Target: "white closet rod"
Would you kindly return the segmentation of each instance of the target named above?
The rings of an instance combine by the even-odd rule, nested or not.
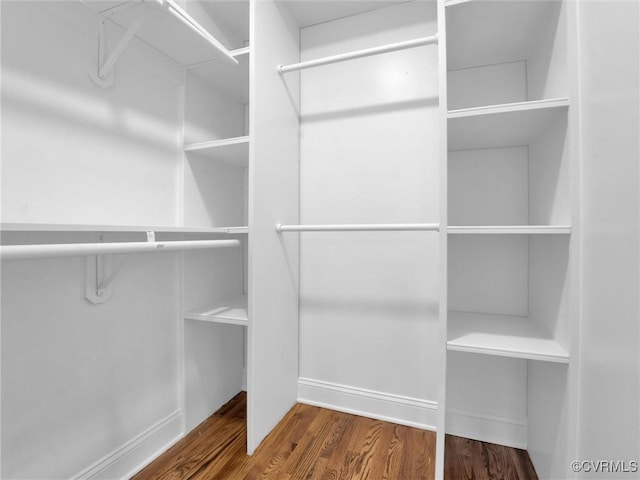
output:
[[[438,40],[437,34],[429,37],[424,37],[408,41],[400,42],[372,48],[360,50],[348,53],[336,55],[289,65],[282,65],[278,66],[278,72],[282,74],[293,71],[297,71],[318,66],[330,64],[369,56],[433,44],[437,44]]]
[[[48,258],[76,256],[83,256],[107,254],[144,253],[159,252],[240,246],[240,240],[193,240],[188,241],[148,242],[123,242],[101,243],[57,244],[13,245],[0,246],[0,258],[4,260]]]
[[[285,232],[320,232],[343,231],[435,231],[439,231],[439,224],[417,224],[414,223],[410,224],[335,224],[313,225],[285,225],[279,224],[275,226],[278,233]]]

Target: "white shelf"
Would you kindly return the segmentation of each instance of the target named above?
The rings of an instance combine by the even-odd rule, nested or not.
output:
[[[449,150],[457,150],[487,148],[520,145],[528,145],[532,140],[537,138],[543,130],[566,115],[569,104],[569,98],[552,99],[514,103],[470,108],[450,111],[448,115],[448,134]]]
[[[452,234],[524,234],[528,235],[551,234],[571,234],[571,227],[567,225],[523,225],[521,226],[451,226],[447,227],[447,233]]]
[[[220,52],[203,35],[196,33],[197,29],[217,42],[215,38],[191,16],[185,13],[184,21],[163,10],[153,2],[142,2],[138,0],[83,0],[84,3],[125,29],[134,22],[136,17],[144,10],[149,10],[149,17],[142,25],[136,34],[137,37],[184,66],[217,59],[223,59],[224,55]],[[118,7],[112,13],[108,11],[114,7]],[[190,28],[187,23],[195,27]]]
[[[545,335],[537,329],[535,323],[525,317],[459,312],[448,312],[448,333],[447,350],[526,359],[560,363],[569,363],[569,354],[559,343]]]
[[[522,102],[494,105],[482,106],[448,111],[448,119],[471,117],[475,117],[483,115],[495,115],[504,113],[527,112],[540,109],[546,109],[563,108],[569,106],[569,98],[557,98],[553,99],[548,99]]]
[[[248,136],[243,136],[226,139],[189,144],[184,147],[185,152],[192,152],[213,161],[222,161],[234,165],[244,167],[248,167],[249,145],[250,140]]]
[[[470,2],[474,0],[446,0],[445,3],[445,7],[449,7]]]
[[[447,350],[462,352],[483,354],[559,363],[569,363],[569,354],[559,343],[545,335],[537,329],[535,324],[525,317],[517,317],[505,315],[492,315],[477,313],[455,312],[449,312]]]
[[[131,233],[151,231],[158,233],[248,233],[248,226],[213,227],[188,227],[166,226],[152,226],[130,225],[126,226],[110,225],[70,224],[30,223],[1,223],[0,230],[7,232],[112,232]]]
[[[212,306],[210,306],[190,312],[185,313],[184,318],[186,319],[218,323],[248,326],[247,299],[246,295],[241,295],[219,302]]]

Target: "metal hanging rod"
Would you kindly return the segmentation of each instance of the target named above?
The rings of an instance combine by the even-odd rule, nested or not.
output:
[[[322,58],[288,65],[281,65],[277,67],[279,74],[306,69],[318,66],[330,64],[370,56],[433,44],[437,44],[438,40],[437,34],[429,37],[424,37],[408,41],[400,42],[356,51]]]
[[[153,241],[143,242],[84,243],[74,244],[47,244],[25,245],[10,245],[0,246],[0,258],[4,260],[49,258],[75,256],[85,256],[107,254],[140,253],[145,253],[214,248],[231,247],[241,246],[240,240],[202,240],[157,242]]]
[[[335,224],[313,225],[285,225],[279,224],[275,226],[278,233],[285,232],[316,232],[349,231],[435,231],[439,231],[441,225],[437,224],[426,224],[413,223],[409,224]]]

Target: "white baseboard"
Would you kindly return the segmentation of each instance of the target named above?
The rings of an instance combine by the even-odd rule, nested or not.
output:
[[[298,401],[302,403],[395,423],[428,430],[435,430],[436,426],[437,404],[430,401],[354,387],[300,377],[298,381]]]
[[[97,461],[73,477],[73,480],[104,479],[128,479],[183,437],[182,424],[182,410],[176,410],[147,429],[123,445]]]
[[[528,423],[526,418],[514,418],[498,416],[479,412],[455,409],[448,409],[446,422],[447,430],[447,434],[454,435],[481,441],[523,449],[527,448]]]
[[[418,428],[435,431],[437,423],[437,402],[364,389],[306,378],[298,378],[298,402],[352,414],[373,418]],[[527,445],[527,418],[509,418],[478,412],[450,409],[447,413],[447,433],[477,440],[525,449]]]

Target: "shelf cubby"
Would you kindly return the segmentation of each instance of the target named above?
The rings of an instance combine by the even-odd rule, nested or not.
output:
[[[455,109],[565,97],[567,93],[566,59],[567,55],[565,17],[565,4],[561,1],[542,1],[528,0],[516,1],[482,0],[464,1],[450,0],[447,4],[447,27],[448,103],[450,109]]]

